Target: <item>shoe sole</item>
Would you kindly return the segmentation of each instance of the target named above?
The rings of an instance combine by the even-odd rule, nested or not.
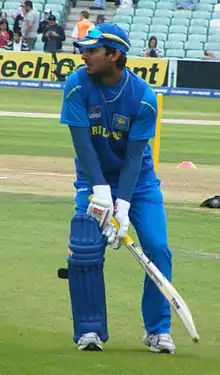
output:
[[[150,351],[154,353],[168,354],[172,354],[176,353],[174,351],[170,351],[170,350],[165,348],[163,349],[158,349],[154,347],[150,346],[148,346]]]
[[[103,351],[102,347],[94,343],[90,343],[84,347],[83,346],[78,348],[78,350],[85,351]]]

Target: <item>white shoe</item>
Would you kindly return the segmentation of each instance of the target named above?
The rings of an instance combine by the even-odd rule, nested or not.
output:
[[[83,334],[77,342],[78,350],[91,351],[102,351],[103,349],[99,336],[95,333],[94,332],[90,332],[90,333]]]
[[[175,353],[176,348],[172,338],[170,334],[151,334],[145,333],[144,337],[143,338],[143,343],[147,346],[148,346],[150,351],[157,353],[164,353],[171,354]]]

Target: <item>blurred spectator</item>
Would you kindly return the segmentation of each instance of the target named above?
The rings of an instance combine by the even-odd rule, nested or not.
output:
[[[98,14],[96,20],[96,25],[104,23],[106,19],[104,15],[102,14]]]
[[[49,25],[45,30],[42,37],[42,41],[44,42],[44,50],[45,52],[54,53],[58,52],[62,50],[62,43],[66,38],[64,30],[62,26],[57,24],[56,21],[56,17],[53,15],[49,15],[48,19]]]
[[[82,11],[80,14],[79,19],[74,28],[72,33],[72,37],[75,39],[80,39],[85,37],[89,29],[93,24],[89,19],[89,13],[86,11]]]
[[[22,25],[23,23],[24,17],[23,13],[17,13],[17,14],[14,19],[14,26],[13,28],[14,32],[20,31],[20,33],[22,29]]]
[[[144,57],[161,57],[161,50],[157,48],[157,38],[155,36],[151,36],[148,41],[148,50],[147,48],[144,52]]]
[[[6,29],[9,33],[9,27],[7,19],[7,13],[3,11],[1,11],[0,14],[0,22],[3,21],[7,22],[6,23]]]
[[[50,9],[45,9],[44,12],[43,20],[39,23],[39,26],[37,32],[38,34],[42,34],[49,25],[49,23],[48,19],[49,15],[53,14],[52,13]]]
[[[13,35],[13,40],[8,42],[6,47],[4,48],[7,50],[12,50],[16,52],[26,51],[30,51],[29,50],[27,43],[24,41],[22,41],[22,36],[21,31],[17,30],[19,31],[14,32]]]
[[[216,59],[216,57],[214,51],[210,50],[206,50],[208,49],[204,50],[204,56],[202,56],[202,59],[209,60]]]
[[[23,38],[27,40],[28,46],[30,50],[34,49],[35,44],[37,39],[37,32],[39,25],[39,12],[35,9],[33,8],[33,4],[31,0],[26,0],[24,3],[24,18],[23,22],[22,29]]]
[[[175,0],[176,9],[182,10],[180,9],[190,10],[194,10],[196,9],[197,1],[198,0]]]
[[[9,34],[9,39],[11,40],[13,36],[13,32],[9,29],[9,25],[7,19],[7,13],[5,12],[0,12],[0,22],[3,21],[6,23],[6,30]]]
[[[89,7],[90,9],[99,10],[105,10],[106,4],[105,5],[106,1],[104,0],[96,0],[92,3],[94,4]]]
[[[3,18],[0,22],[0,47],[6,47],[9,40],[10,40],[10,35],[8,30],[7,32],[7,26],[5,18],[4,20]]]
[[[14,24],[13,31],[20,31],[22,30],[22,26],[24,18],[24,1],[22,0],[18,9],[13,13],[11,17],[14,19]]]

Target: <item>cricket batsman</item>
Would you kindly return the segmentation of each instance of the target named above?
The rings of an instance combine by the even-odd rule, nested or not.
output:
[[[76,180],[74,184],[76,189],[76,212],[71,221],[69,243],[68,272],[69,288],[74,328],[73,339],[79,350],[94,350],[101,351],[104,343],[108,340],[107,317],[104,275],[103,271],[104,265],[105,249],[108,243],[119,248],[120,239],[126,235],[131,221],[135,229],[142,247],[147,255],[165,276],[169,280],[171,280],[172,267],[172,256],[168,245],[165,210],[160,185],[160,181],[155,172],[149,139],[155,136],[157,109],[156,98],[152,90],[146,82],[126,68],[126,57],[130,44],[127,34],[115,24],[101,24],[88,32],[87,36],[75,43],[82,53],[85,66],[78,69],[69,77],[65,86],[61,117],[61,123],[68,125],[77,157],[75,161],[76,173]],[[159,353],[175,353],[175,345],[170,335],[171,323],[171,314],[169,304],[151,280],[146,276],[141,306],[145,330],[143,342],[151,351]],[[97,220],[88,213],[105,214],[101,229]],[[117,234],[110,222],[113,214],[120,225]]]

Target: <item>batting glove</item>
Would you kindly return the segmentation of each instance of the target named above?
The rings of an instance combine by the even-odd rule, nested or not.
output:
[[[121,238],[125,237],[128,232],[129,227],[130,223],[129,217],[128,215],[130,207],[130,203],[126,201],[119,198],[119,199],[116,200],[115,205],[115,212],[114,216],[117,221],[119,225],[119,229],[116,237],[114,241],[113,246],[114,249],[118,249],[120,247],[121,243]]]

